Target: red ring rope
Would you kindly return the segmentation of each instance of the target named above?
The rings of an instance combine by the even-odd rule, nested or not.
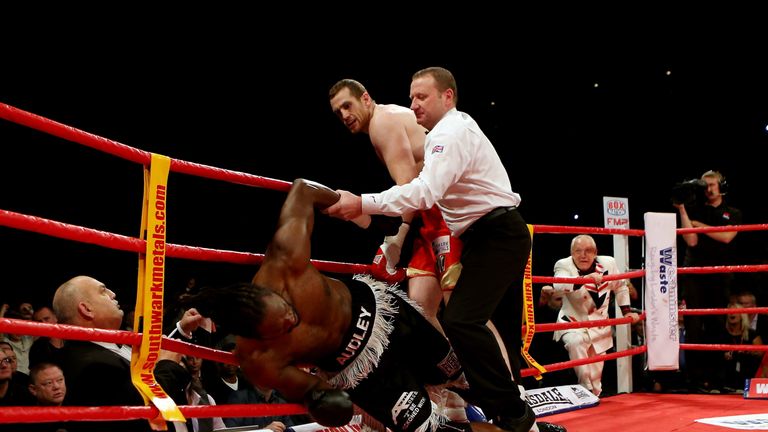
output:
[[[144,252],[145,242],[140,239],[7,211],[0,209],[0,225],[129,252]],[[45,118],[4,104],[0,103],[0,117],[13,122],[143,165],[150,164],[151,153],[128,146]],[[158,411],[152,406],[139,407],[76,407],[20,408],[0,410],[0,422],[41,422],[65,419],[90,420],[117,420],[154,418]],[[87,328],[0,318],[0,331],[40,336],[51,336],[65,339],[88,340],[137,345],[141,344],[141,334],[130,332]],[[287,182],[180,160],[172,159],[170,171],[239,184],[287,192],[291,184]],[[303,414],[307,411],[303,406],[295,404],[262,405],[187,406],[179,407],[186,417],[231,417]],[[169,257],[206,261],[217,261],[251,265],[261,263],[264,256],[259,254],[168,244],[166,252]],[[223,363],[238,364],[231,353],[211,349],[163,337],[162,348]],[[533,227],[535,233],[612,234],[643,237],[645,230],[607,228],[537,225]],[[608,354],[545,366],[549,372],[580,365],[638,354],[647,351],[645,346]],[[631,317],[586,322],[552,323],[535,325],[538,332],[631,323]],[[768,271],[768,265],[745,265],[739,266],[691,267],[678,269],[679,274]],[[311,260],[320,271],[339,273],[368,273],[370,265]],[[677,234],[767,230],[768,224],[678,229]],[[701,350],[741,350],[768,351],[768,346],[681,344],[680,349]],[[534,283],[590,283],[591,278],[534,277]],[[604,281],[643,277],[645,270],[637,270],[620,274],[606,275]],[[680,310],[680,315],[700,315],[718,313],[731,313],[733,309]],[[764,313],[768,308],[742,308],[739,313]],[[536,375],[537,371],[532,368],[521,371],[522,376]]]

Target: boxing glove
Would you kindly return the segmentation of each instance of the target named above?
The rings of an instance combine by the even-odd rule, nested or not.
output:
[[[371,266],[371,274],[378,279],[390,283],[394,283],[402,281],[406,276],[406,270],[402,268],[397,268],[403,244],[410,227],[408,223],[401,223],[396,235],[385,237],[383,242],[378,249]]]
[[[309,413],[316,422],[324,426],[331,427],[338,427],[346,425],[351,421],[354,413],[354,409],[353,404],[349,396],[345,391],[336,389],[329,389],[325,390],[313,390],[308,392],[305,397],[307,408]]]

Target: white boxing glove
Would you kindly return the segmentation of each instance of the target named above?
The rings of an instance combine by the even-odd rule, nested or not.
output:
[[[396,267],[400,259],[401,250],[410,226],[409,224],[404,222],[400,226],[396,235],[385,237],[383,242],[378,249],[371,266],[371,274],[378,279],[390,283],[401,282],[406,276],[406,269]]]

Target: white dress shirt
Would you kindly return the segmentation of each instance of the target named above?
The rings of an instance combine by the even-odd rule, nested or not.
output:
[[[426,136],[424,166],[418,177],[407,184],[395,186],[381,193],[361,195],[363,214],[382,214],[394,216],[417,210],[426,210],[437,203],[449,228],[455,237],[460,236],[471,224],[494,208],[520,205],[521,197],[512,191],[508,174],[489,139],[485,136],[476,122],[468,115],[455,109],[449,111]]]
[[[186,423],[176,421],[172,423],[175,425],[176,432],[197,432],[199,427],[198,420],[197,418],[188,418]],[[200,404],[201,396],[196,392],[194,390],[188,389],[187,393],[187,397],[189,405],[209,405],[214,406],[216,403],[213,397],[207,394],[208,404]],[[213,430],[225,429],[226,425],[221,417],[212,417],[213,423]]]
[[[95,344],[103,347],[113,352],[119,356],[126,360],[130,363],[132,354],[132,345],[124,344],[120,346],[114,343],[106,342],[94,341],[90,341]]]

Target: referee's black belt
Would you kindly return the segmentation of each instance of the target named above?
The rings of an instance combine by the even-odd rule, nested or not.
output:
[[[490,211],[478,219],[469,226],[466,231],[458,237],[464,241],[467,241],[470,236],[487,226],[487,225],[500,216],[507,214],[512,211],[516,210],[517,206],[508,206],[506,207],[498,207]]]
[[[505,207],[498,207],[490,211],[476,221],[477,222],[487,222],[492,220],[499,216],[500,216],[514,210],[516,210],[517,206],[509,206]]]

